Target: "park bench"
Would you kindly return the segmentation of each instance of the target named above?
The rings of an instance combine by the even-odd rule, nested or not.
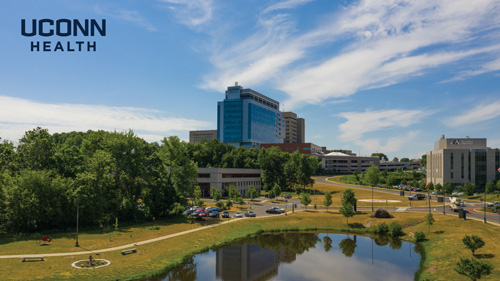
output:
[[[137,251],[137,249],[135,248],[131,249],[121,251],[121,254],[124,255],[131,253],[136,253]]]
[[[43,256],[39,256],[37,257],[22,257],[22,262],[25,262],[26,260],[33,259],[41,259],[39,260],[44,261],[44,257]]]

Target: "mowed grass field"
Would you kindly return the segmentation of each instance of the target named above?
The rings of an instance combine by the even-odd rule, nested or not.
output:
[[[263,218],[234,219],[234,222],[157,242],[139,246],[137,254],[122,256],[120,251],[102,253],[94,258],[111,260],[111,266],[89,270],[71,268],[71,263],[78,260],[87,259],[87,256],[79,255],[64,257],[47,257],[44,262],[21,262],[20,258],[10,259],[0,259],[0,276],[6,280],[122,280],[137,278],[144,274],[149,275],[158,274],[182,261],[184,257],[232,240],[262,231],[313,229],[336,231],[347,231],[366,232],[368,228],[383,222],[389,223],[396,221],[405,226],[406,238],[412,240],[411,235],[416,231],[424,231],[429,239],[424,245],[427,253],[427,258],[422,276],[428,277],[432,280],[464,280],[453,269],[460,257],[471,257],[471,253],[463,245],[461,240],[465,234],[477,234],[485,239],[487,245],[476,252],[481,259],[495,266],[492,274],[483,280],[498,280],[500,276],[500,246],[498,241],[498,232],[499,228],[470,220],[465,221],[439,214],[435,214],[436,221],[428,233],[428,227],[423,222],[425,213],[394,213],[395,218],[387,219],[371,218],[371,212],[362,212],[349,219],[350,227],[346,225],[346,220],[339,212],[323,211],[298,212],[284,216],[276,216]],[[159,235],[159,231],[148,230],[139,228],[131,228],[117,236],[147,237]],[[93,240],[81,240],[81,246],[92,247],[84,244],[92,242],[105,244],[106,236],[99,240],[96,236]],[[178,230],[186,228],[183,222],[169,224],[164,227]],[[17,252],[24,252],[24,244],[12,243],[12,248],[17,246]],[[49,252],[53,252],[55,248],[37,246]],[[73,251],[74,247],[70,245],[67,251]]]

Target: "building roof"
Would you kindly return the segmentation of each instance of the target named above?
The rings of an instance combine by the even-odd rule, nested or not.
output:
[[[352,155],[344,154],[346,153],[336,152],[331,152],[325,155],[326,156],[350,156]]]

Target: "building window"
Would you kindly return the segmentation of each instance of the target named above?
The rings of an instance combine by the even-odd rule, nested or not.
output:
[[[454,166],[453,165],[453,153],[451,153],[450,156],[450,167],[452,170]]]
[[[452,180],[454,177],[454,173],[452,171],[450,176]]]

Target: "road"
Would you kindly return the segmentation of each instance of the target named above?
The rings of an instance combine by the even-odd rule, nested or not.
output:
[[[476,211],[474,210],[482,208],[481,203],[474,201],[468,200],[464,200],[465,208],[469,213],[465,217],[480,219],[484,221],[485,213]],[[333,182],[327,180],[328,177],[320,177],[316,179],[317,183],[336,185],[338,186],[356,189],[371,190],[371,187],[360,186]],[[449,197],[445,197],[445,207],[431,207],[431,212],[443,213],[443,208],[446,215],[457,216],[458,218],[458,213],[451,211],[449,207],[447,206],[449,201]],[[486,221],[500,223],[500,214],[486,213]],[[401,190],[392,190],[379,188],[375,188],[375,192],[379,192],[392,194],[399,195]],[[413,207],[411,208],[404,208],[408,211],[420,211],[424,212],[428,211],[428,207]],[[437,196],[431,196],[431,201],[437,202]],[[358,208],[363,210],[366,208]]]

